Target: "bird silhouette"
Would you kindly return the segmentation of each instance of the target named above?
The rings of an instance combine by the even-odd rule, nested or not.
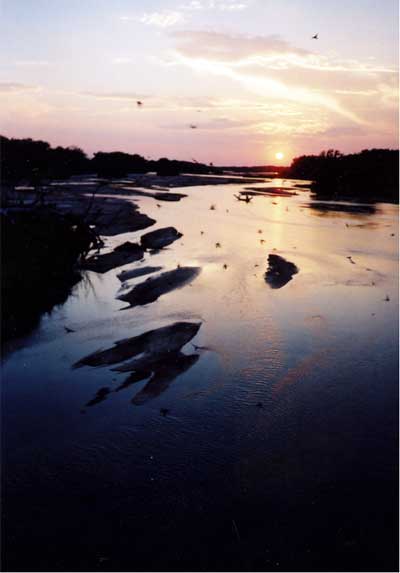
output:
[[[191,124],[190,127],[192,129],[197,129],[197,125]]]
[[[316,34],[313,36],[312,35],[312,39],[317,39],[315,40],[320,39],[318,37],[318,33]]]
[[[248,194],[245,194],[244,198],[243,196],[234,194],[234,196],[238,199],[236,200],[247,202],[245,203],[249,203],[252,200],[253,196],[249,196]]]
[[[141,107],[143,104],[143,102],[139,100],[137,100],[136,103],[138,107]]]

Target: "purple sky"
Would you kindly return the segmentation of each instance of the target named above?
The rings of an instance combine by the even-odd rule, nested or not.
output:
[[[42,138],[54,144],[79,146],[89,153],[99,150],[122,150],[156,158],[161,156],[226,164],[289,163],[293,156],[334,148],[346,153],[372,147],[398,147],[398,25],[397,2],[364,0],[280,0],[150,0],[146,2],[128,0],[1,0],[0,130],[5,136]],[[275,159],[278,152],[285,154],[283,159]],[[144,103],[139,109],[135,102],[139,99]],[[311,39],[318,31],[319,40]]]

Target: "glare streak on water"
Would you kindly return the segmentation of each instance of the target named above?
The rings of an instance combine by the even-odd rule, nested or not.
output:
[[[127,199],[137,201],[141,211],[157,220],[155,228],[173,225],[184,237],[156,254],[146,254],[144,263],[127,265],[126,269],[150,265],[169,270],[180,266],[201,266],[202,272],[193,282],[146,306],[121,311],[126,305],[114,298],[122,283],[116,278],[120,268],[101,275],[90,272],[75,288],[67,302],[42,319],[40,327],[26,339],[25,345],[8,356],[3,366],[3,417],[7,490],[11,499],[76,495],[89,499],[94,491],[111,514],[117,509],[122,520],[134,513],[161,535],[169,522],[180,523],[179,508],[186,516],[186,503],[193,508],[197,528],[206,514],[218,524],[232,503],[237,505],[237,519],[244,540],[265,533],[253,531],[248,512],[263,523],[264,514],[278,499],[284,504],[308,503],[343,480],[350,484],[353,469],[378,476],[382,467],[391,473],[390,441],[395,423],[397,339],[397,205],[377,204],[375,214],[310,209],[308,193],[299,189],[297,197],[255,197],[248,205],[233,198],[243,188],[242,184],[183,188],[188,197],[178,203],[158,202],[146,197]],[[72,364],[87,354],[122,339],[180,320],[203,323],[193,343],[204,348],[198,361],[169,384],[162,394],[137,407],[130,401],[148,382],[138,382],[119,392],[110,392],[104,401],[92,407],[84,407],[102,386],[113,390],[127,377],[105,368],[70,369]],[[282,289],[271,289],[264,279],[269,253],[275,253],[296,264],[300,271]],[[138,239],[143,231],[107,238],[107,248]],[[23,536],[24,526],[17,522],[21,509],[15,501],[15,522],[9,525],[10,535]],[[366,555],[369,535],[366,531],[359,549]],[[129,285],[138,284],[148,277],[129,279]],[[291,186],[293,182],[274,182],[270,186]],[[190,342],[184,349],[186,355],[195,352]],[[274,552],[283,559],[278,541]],[[168,415],[160,416],[160,408],[168,408]],[[143,537],[141,552],[150,542]],[[158,506],[154,500],[155,490],[160,495]],[[67,335],[64,325],[76,331]],[[279,511],[274,518],[279,530]]]

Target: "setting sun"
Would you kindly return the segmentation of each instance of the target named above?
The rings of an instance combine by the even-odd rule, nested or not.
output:
[[[284,158],[284,154],[282,152],[278,152],[275,154],[275,158],[279,160],[282,160]]]

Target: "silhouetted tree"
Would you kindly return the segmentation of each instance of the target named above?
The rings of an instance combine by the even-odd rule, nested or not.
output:
[[[60,178],[66,178],[72,175],[87,173],[90,171],[90,162],[84,152],[79,148],[74,146],[72,147],[64,148],[59,146],[50,150],[49,159],[50,163],[49,170],[51,177]]]
[[[302,156],[294,159],[288,172],[289,177],[312,180],[315,193],[320,197],[332,198],[337,197],[354,197],[368,199],[398,201],[398,180],[399,150],[378,149],[364,150],[356,154],[343,155],[339,151],[330,149],[317,155]]]
[[[15,184],[24,181],[36,187],[43,179],[52,178],[64,178],[89,171],[90,163],[84,152],[76,147],[64,148],[60,146],[54,149],[50,147],[49,143],[42,141],[35,141],[31,139],[10,139],[0,135],[1,176],[4,183]]]
[[[47,179],[64,179],[74,175],[89,173],[95,173],[102,177],[122,177],[132,173],[146,173],[150,171],[155,171],[160,175],[176,175],[180,173],[218,173],[219,169],[196,162],[171,160],[163,157],[157,161],[147,160],[139,154],[130,154],[118,151],[112,152],[97,152],[91,160],[86,155],[79,147],[60,147],[52,148],[47,142],[28,139],[10,139],[0,135],[0,146],[1,174],[3,182],[13,185],[23,181],[35,186]]]
[[[91,164],[93,171],[102,177],[118,177],[125,176],[130,173],[146,173],[148,170],[148,161],[143,157],[136,154],[132,155],[121,152],[97,152],[92,159]]]

